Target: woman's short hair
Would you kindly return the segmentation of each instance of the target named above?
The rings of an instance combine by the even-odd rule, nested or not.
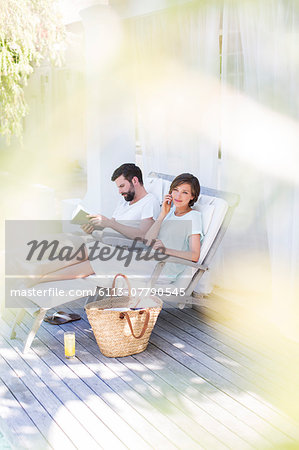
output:
[[[199,196],[200,192],[200,184],[198,178],[193,175],[189,173],[185,173],[178,175],[172,182],[170,186],[169,193],[171,193],[173,189],[177,187],[182,184],[186,183],[190,185],[191,189],[191,193],[194,198],[189,201],[189,207],[193,206],[196,202]]]

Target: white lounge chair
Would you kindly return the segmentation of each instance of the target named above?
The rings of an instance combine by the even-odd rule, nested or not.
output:
[[[158,262],[150,279],[150,287],[165,289],[170,288],[172,293],[176,288],[184,289],[185,295],[173,297],[181,308],[187,303],[196,303],[196,299],[192,297],[192,293],[203,275],[207,271],[229,225],[234,209],[238,205],[239,195],[230,193],[208,188],[201,186],[201,196],[193,207],[202,212],[204,237],[199,261],[196,263],[175,257],[170,257],[166,261]],[[52,308],[58,308],[64,304],[82,297],[87,297],[90,291],[94,292],[99,285],[99,278],[93,275],[83,279],[68,280],[45,283],[35,286],[36,289],[41,288],[45,291],[51,288],[53,289],[53,295],[37,298],[27,297],[34,307],[39,309],[32,327],[27,337],[24,347],[24,353],[29,349],[47,311]],[[174,176],[160,173],[151,172],[145,182],[146,189],[156,195],[161,203],[165,194],[169,192],[169,187]],[[164,266],[169,263],[177,263],[193,269],[191,274],[181,276],[174,282],[167,285],[159,283],[159,276]],[[105,244],[126,246],[130,247],[132,241],[123,237],[104,233],[102,239]],[[25,309],[21,308],[16,316],[11,331],[11,339],[16,337],[15,329],[17,324],[21,322],[25,313]],[[68,294],[61,298],[55,294],[61,289]],[[78,295],[79,290],[82,294]],[[170,301],[174,299],[170,297]]]

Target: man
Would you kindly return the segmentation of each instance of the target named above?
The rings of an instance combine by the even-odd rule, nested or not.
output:
[[[114,181],[122,198],[110,219],[101,214],[88,216],[90,219],[90,224],[81,226],[86,233],[91,233],[96,229],[110,228],[118,232],[131,239],[139,238],[143,239],[146,233],[154,222],[160,211],[160,207],[158,199],[152,194],[147,192],[144,187],[142,173],[139,167],[132,163],[125,163],[115,170],[111,177],[111,181]],[[129,222],[129,225],[121,222]]]

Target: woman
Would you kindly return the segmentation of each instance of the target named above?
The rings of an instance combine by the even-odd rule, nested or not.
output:
[[[169,192],[164,198],[160,214],[157,220],[148,231],[145,236],[146,243],[154,249],[162,248],[166,255],[179,257],[191,261],[197,262],[200,255],[200,250],[201,238],[203,237],[201,213],[191,208],[197,200],[200,192],[200,185],[198,179],[194,176],[188,173],[183,173],[175,178],[171,184]],[[86,260],[84,261],[42,276],[38,282],[43,282],[68,279],[83,278],[94,274],[106,276],[111,272],[112,276],[119,272],[124,272],[130,279],[130,275],[143,278],[149,278],[157,263],[155,260],[146,261],[141,259],[135,261],[128,267],[124,267],[123,262],[115,259],[109,261],[105,261],[97,259],[92,261]],[[164,266],[163,274],[169,282],[174,280],[184,269],[184,265],[171,263]]]

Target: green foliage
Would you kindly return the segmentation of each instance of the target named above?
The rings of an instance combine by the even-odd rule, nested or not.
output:
[[[66,34],[58,8],[57,0],[1,0],[0,5],[0,134],[5,135],[8,141],[13,134],[21,139],[23,117],[29,112],[24,96],[24,88],[30,75],[43,59],[50,60],[53,64],[61,65]]]

